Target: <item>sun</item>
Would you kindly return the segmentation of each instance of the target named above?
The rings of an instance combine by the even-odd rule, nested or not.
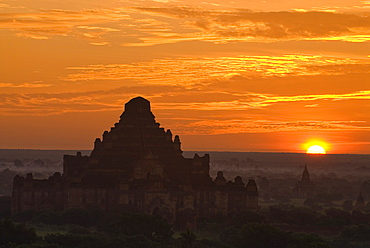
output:
[[[326,150],[321,146],[317,145],[312,145],[314,146],[310,146],[307,150],[306,153],[309,154],[326,154]]]
[[[325,141],[322,139],[312,139],[308,140],[304,143],[301,144],[301,149],[305,151],[306,151],[307,154],[327,154],[328,151],[330,151],[332,146],[331,145],[329,142]]]

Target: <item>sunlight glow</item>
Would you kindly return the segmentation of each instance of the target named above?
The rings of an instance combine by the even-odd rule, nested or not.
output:
[[[326,152],[324,148],[318,145],[314,145],[314,146],[309,147],[306,152],[308,154],[326,154]]]
[[[331,150],[331,144],[321,139],[311,139],[302,144],[301,145],[302,150],[303,150],[308,154],[326,154],[327,152],[327,151]]]

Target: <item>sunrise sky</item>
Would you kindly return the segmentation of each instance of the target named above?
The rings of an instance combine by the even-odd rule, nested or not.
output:
[[[294,0],[269,1],[181,0],[134,0],[0,0],[0,148],[63,149],[92,149],[94,140],[117,122],[126,102],[133,97],[142,96],[151,101],[152,110],[161,126],[180,136],[184,150],[304,152],[305,144],[319,142],[326,144],[327,153],[370,153],[370,1]]]

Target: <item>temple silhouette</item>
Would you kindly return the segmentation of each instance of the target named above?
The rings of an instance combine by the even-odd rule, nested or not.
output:
[[[255,181],[250,179],[245,186],[241,177],[236,177],[234,181],[227,181],[220,170],[214,180],[209,176],[210,166],[210,158],[208,154],[201,156],[196,155],[192,158],[186,158],[182,155],[181,144],[179,136],[173,137],[171,131],[160,127],[151,111],[150,102],[142,97],[135,97],[125,104],[125,109],[117,123],[110,130],[103,133],[102,139],[97,138],[90,156],[82,156],[80,152],[75,155],[64,155],[63,174],[57,172],[47,180],[33,179],[33,174],[28,174],[25,178],[18,175],[14,179],[12,197],[12,212],[16,213],[28,210],[40,210],[44,209],[61,210],[73,208],[82,208],[97,207],[105,211],[133,211],[152,214],[157,214],[165,218],[169,223],[188,228],[196,228],[196,220],[200,217],[210,217],[220,214],[232,216],[237,212],[245,210],[258,211],[258,193]]]
[[[307,166],[306,164],[304,170],[302,174],[301,180],[298,181],[295,186],[296,195],[299,197],[312,197],[314,192],[315,186],[313,182],[310,178],[309,172],[308,171]]]

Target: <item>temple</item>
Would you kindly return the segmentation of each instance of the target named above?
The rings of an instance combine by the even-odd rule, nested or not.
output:
[[[312,196],[314,192],[315,186],[313,182],[310,178],[309,172],[308,171],[307,166],[306,164],[304,170],[302,174],[301,180],[298,181],[295,186],[296,195],[300,197],[308,197]]]
[[[32,174],[27,174],[26,178],[18,176],[14,178],[12,197],[12,213],[28,210],[40,210],[44,209],[63,210],[73,208],[80,208],[97,207],[105,211],[135,211],[145,213],[162,215],[169,223],[188,228],[196,228],[196,220],[200,217],[211,217],[218,214],[230,216],[237,212],[245,210],[258,211],[258,193],[255,181],[250,179],[245,186],[241,177],[236,177],[234,181],[227,181],[220,170],[214,180],[209,176],[210,166],[210,158],[208,154],[201,156],[196,155],[192,158],[185,158],[182,154],[180,136],[173,137],[171,131],[160,127],[151,111],[150,101],[138,96],[125,104],[125,109],[117,123],[110,130],[103,133],[102,139],[97,138],[90,156],[82,156],[79,152],[75,155],[64,155],[63,174],[57,173],[45,180],[34,179]]]
[[[357,198],[357,200],[354,206],[355,211],[356,210],[360,210],[361,211],[365,210],[366,206],[364,199],[363,195],[362,197],[362,192],[360,192]]]

